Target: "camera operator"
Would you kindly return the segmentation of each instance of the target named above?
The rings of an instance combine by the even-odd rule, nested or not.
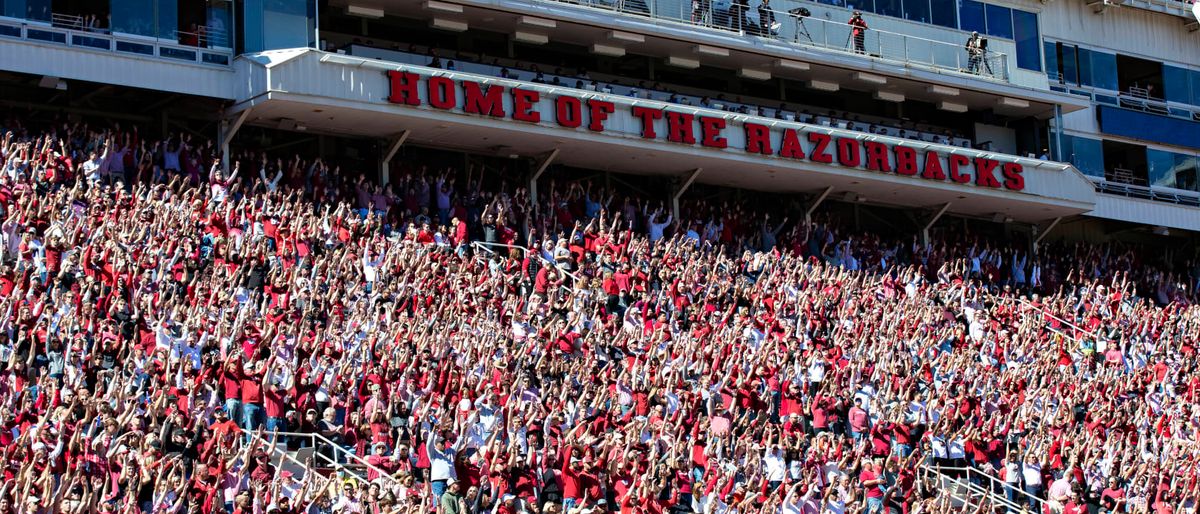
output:
[[[861,11],[855,10],[848,23],[852,28],[852,38],[854,46],[854,52],[861,54],[865,53],[865,31],[869,28],[862,16]]]
[[[980,65],[984,52],[984,46],[983,39],[977,31],[972,33],[965,46],[968,56],[968,72],[975,74],[979,72]]]
[[[774,10],[770,5],[770,0],[762,0],[758,8],[759,22],[759,26],[762,36],[770,37],[778,29]]]

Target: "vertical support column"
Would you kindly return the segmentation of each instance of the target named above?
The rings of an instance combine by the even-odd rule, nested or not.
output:
[[[1054,109],[1054,134],[1053,134],[1055,145],[1054,144],[1055,150],[1052,157],[1059,162],[1065,162],[1062,145],[1062,108],[1060,104],[1055,104]]]
[[[702,171],[702,168],[695,168],[679,187],[678,186],[672,195],[671,202],[672,215],[673,219],[677,221],[680,220],[679,201],[683,193],[687,191]]]
[[[1063,217],[1060,216],[1051,221],[1047,228],[1039,231],[1036,225],[1034,227],[1034,233],[1036,237],[1033,239],[1032,246],[1032,251],[1031,255],[1036,255],[1041,241],[1059,224]]]
[[[928,248],[930,243],[929,238],[929,231],[931,228],[949,208],[951,204],[947,201],[937,212],[923,227],[921,231],[921,243],[923,247]]]
[[[535,214],[539,214],[539,207],[537,191],[537,181],[557,156],[559,153],[559,149],[555,148],[548,154],[542,160],[531,176],[528,187],[529,190],[530,202],[534,210]]]
[[[804,218],[806,225],[811,223],[811,218],[812,214],[827,197],[832,192],[833,188],[832,186],[827,186],[827,188],[820,193],[814,201],[809,204],[804,214]]]
[[[252,111],[252,107],[248,107],[239,113],[238,117],[231,122],[227,119],[222,119],[219,125],[219,138],[223,172],[229,173],[230,168],[230,154],[229,145],[234,137],[240,129],[244,122]]]
[[[405,130],[397,136],[389,141],[385,148],[380,162],[378,171],[379,175],[378,179],[380,184],[385,185],[389,184],[390,180],[390,162],[399,149],[410,135],[410,130]]]

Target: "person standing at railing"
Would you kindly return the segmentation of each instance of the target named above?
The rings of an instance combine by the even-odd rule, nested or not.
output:
[[[770,0],[762,0],[758,8],[759,20],[759,26],[762,37],[771,37],[778,29],[774,11],[770,4]]]
[[[979,72],[980,63],[983,58],[982,38],[977,31],[973,31],[965,46],[966,51],[968,55],[968,61],[967,72],[974,74]]]
[[[853,43],[854,53],[865,54],[865,31],[869,29],[868,25],[863,18],[861,11],[855,10],[847,23],[852,27],[851,38]]]

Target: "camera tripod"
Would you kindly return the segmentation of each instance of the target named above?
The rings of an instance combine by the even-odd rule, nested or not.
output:
[[[813,42],[812,38],[804,22],[804,17],[800,16],[796,16],[792,15],[796,23],[796,30],[793,41],[798,42],[800,37],[803,36],[811,43]]]

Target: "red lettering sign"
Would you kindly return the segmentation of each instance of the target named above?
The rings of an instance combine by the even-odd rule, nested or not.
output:
[[[721,148],[726,148],[728,145],[726,138],[720,136],[721,131],[726,127],[726,121],[722,118],[704,117],[700,117],[701,131],[702,136],[701,145],[706,147]]]
[[[858,167],[861,163],[861,154],[858,140],[851,138],[838,138],[837,142],[838,152],[838,161],[842,166],[849,167]]]
[[[822,133],[810,132],[807,137],[815,145],[811,151],[810,155],[811,161],[822,163],[833,163],[832,155],[829,153],[828,148],[832,140],[831,136]]]
[[[916,152],[914,149],[902,146],[898,146],[894,148],[896,160],[896,172],[901,175],[911,176],[916,175],[918,171],[917,166]]]
[[[556,99],[555,104],[556,120],[559,125],[570,128],[578,128],[582,123],[582,106],[581,102],[578,98],[566,96],[561,96]]]
[[[668,128],[668,140],[672,142],[690,144],[695,144],[694,127],[693,128],[694,115],[669,111],[666,113]]]
[[[432,106],[436,108],[448,110],[456,107],[456,89],[455,84],[451,79],[444,77],[432,77],[427,80],[427,93],[428,103]]]
[[[745,151],[749,153],[757,153],[770,156],[772,152],[769,127],[755,123],[747,122],[743,124],[745,133]]]
[[[1004,178],[1004,186],[1008,189],[1016,191],[1024,190],[1023,168],[1021,164],[1013,162],[1003,164],[1002,171]]]
[[[807,157],[816,163],[831,164],[836,159],[840,166],[889,173],[893,171],[902,176],[919,176],[923,179],[973,185],[981,187],[1021,191],[1025,188],[1022,164],[1014,162],[1002,162],[990,158],[951,154],[944,156],[933,150],[923,152],[923,162],[918,162],[918,151],[909,147],[853,137],[834,137],[822,132],[809,132],[802,128],[780,128],[778,150],[772,143],[772,125],[743,121],[744,151],[748,153],[797,160],[805,159],[804,139],[811,145]],[[441,110],[461,109],[463,113],[500,118],[508,116],[515,120],[532,123],[541,123],[540,92],[514,87],[507,92],[512,95],[511,113],[506,113],[503,86],[483,84],[469,80],[457,82],[447,77],[427,77],[412,72],[390,70],[385,73],[390,89],[387,102],[412,106],[428,105]],[[700,126],[699,145],[711,148],[728,148],[728,139],[722,134],[728,123],[724,118],[691,114],[638,105],[630,107],[629,113],[640,122],[642,138],[654,140],[660,137],[654,126],[657,121],[666,118],[667,141],[691,145],[697,144],[696,123]],[[615,102],[594,98],[560,95],[553,98],[554,119],[559,126],[575,129],[584,125],[585,100],[588,119],[587,129],[594,132],[605,132],[607,122],[617,110]]]
[[[654,129],[654,121],[662,118],[664,114],[662,110],[641,106],[633,106],[632,111],[633,115],[641,119],[642,125],[642,138],[649,139],[656,139],[657,135]]]
[[[891,166],[889,162],[888,149],[887,145],[878,142],[870,141],[864,141],[863,144],[865,148],[867,156],[866,166],[868,170],[887,172],[891,172]]]
[[[799,159],[804,159],[805,155],[801,146],[797,130],[790,128],[784,130],[781,140],[781,147],[779,155],[784,158]]]
[[[971,179],[970,175],[960,172],[961,167],[970,164],[971,160],[965,156],[956,154],[952,154],[948,157],[949,165],[949,173],[951,180],[960,183],[968,183]]]
[[[390,85],[390,94],[387,100],[391,103],[403,104],[417,106],[421,104],[417,89],[420,76],[414,73],[389,70],[387,73]]]
[[[493,117],[501,118],[505,116],[503,105],[503,86],[491,85],[484,91],[479,83],[471,81],[463,81],[464,101],[463,109],[465,113],[484,114]]]
[[[614,103],[607,101],[595,99],[589,99],[588,103],[590,114],[588,129],[592,131],[600,132],[604,131],[604,121],[608,118],[608,114],[612,114],[615,110]]]
[[[540,122],[540,113],[533,110],[533,105],[539,101],[540,97],[539,92],[532,90],[526,90],[518,88],[512,88],[511,91],[513,98],[513,111],[512,115],[513,119],[534,123]]]

